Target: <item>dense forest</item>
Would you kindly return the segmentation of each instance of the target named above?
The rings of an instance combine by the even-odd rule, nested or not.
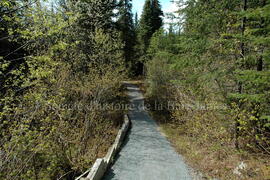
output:
[[[127,1],[121,1],[122,5],[110,0],[104,1],[93,0],[89,1],[59,1],[56,6],[50,6],[43,1],[29,0],[30,1],[20,0],[16,1],[1,1],[1,34],[1,72],[0,77],[1,81],[0,132],[1,161],[0,166],[0,179],[73,179],[91,165],[96,158],[104,154],[114,138],[115,133],[121,121],[122,111],[107,111],[100,108],[100,104],[110,104],[121,99],[121,82],[126,75],[124,52],[120,22],[115,22],[112,18],[126,18],[125,10],[129,12]],[[113,12],[116,8],[124,12],[118,15]]]
[[[174,136],[188,139],[185,141],[179,140],[182,146],[188,146],[188,148],[179,148],[198,165],[212,176],[218,176],[222,179],[237,179],[232,174],[235,159],[251,162],[250,168],[243,179],[269,179],[269,171],[270,139],[270,66],[270,48],[270,0],[189,0],[178,2],[177,23],[171,24],[168,33],[161,29],[153,35],[148,51],[147,73],[146,78],[148,95],[151,101],[157,101],[167,107],[163,112],[157,112],[162,115],[167,114],[163,122],[166,126],[167,132]],[[252,154],[254,159],[250,161]]]
[[[158,117],[160,123],[171,142],[177,144],[179,139],[186,149],[180,149],[195,168],[212,177],[223,179],[239,179],[232,172],[234,165],[229,164],[244,161],[251,167],[243,175],[243,179],[266,179],[270,177],[269,163],[270,149],[270,0],[177,0],[178,11],[172,14],[163,13],[159,0],[146,0],[140,17],[132,12],[132,0],[57,0],[53,1],[39,0],[0,0],[0,179],[73,179],[91,166],[96,158],[103,156],[112,143],[121,124],[125,110],[116,108],[106,109],[101,107],[118,103],[127,103],[122,82],[128,79],[143,79],[146,99],[152,106],[153,116]],[[175,23],[164,24],[164,18],[170,19]],[[163,105],[161,110],[154,108],[156,104]],[[204,161],[209,161],[208,165],[200,166]],[[202,158],[202,154],[212,159]]]

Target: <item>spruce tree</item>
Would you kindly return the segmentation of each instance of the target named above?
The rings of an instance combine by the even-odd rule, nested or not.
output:
[[[148,47],[152,36],[162,25],[162,20],[161,16],[163,16],[163,12],[162,12],[160,4],[158,0],[146,0],[143,10],[143,12],[140,21],[140,28],[139,32],[140,38],[142,42],[143,50],[146,51]]]
[[[270,74],[269,69],[266,63],[269,55],[269,28],[270,18],[269,13],[270,2],[265,0],[259,1],[255,1],[243,0],[242,4],[243,8],[243,12],[239,15],[242,17],[240,53],[239,66],[235,73],[238,81],[241,86],[238,92],[230,94],[230,98],[239,105],[240,109],[246,111],[252,111],[253,119],[244,119],[238,117],[236,125],[236,147],[239,147],[238,137],[245,132],[240,130],[246,127],[246,130],[252,132],[246,138],[253,140],[254,144],[249,146],[262,147],[259,144],[263,138],[257,138],[266,136],[266,130],[269,126],[270,114],[269,107],[270,109],[269,98]],[[237,35],[235,35],[236,39]]]
[[[117,24],[121,34],[121,38],[124,45],[123,49],[124,53],[125,65],[126,63],[127,70],[131,70],[133,67],[135,63],[134,60],[134,48],[136,41],[135,29],[133,21],[132,7],[131,0],[122,0],[120,1],[120,5],[119,14],[120,16],[117,22]]]
[[[161,6],[159,2],[159,0],[153,0],[152,3],[152,31],[153,33],[160,29],[160,28],[163,24],[161,16],[162,17],[163,15],[163,11],[161,10]]]
[[[146,0],[145,4],[144,5],[142,14],[140,20],[139,26],[138,35],[140,46],[140,50],[141,62],[144,62],[146,58],[145,54],[146,54],[148,48],[150,43],[150,40],[154,33],[162,27],[162,20],[163,12],[162,12],[160,4],[158,0]],[[140,64],[139,70],[139,74],[142,74],[143,68],[144,67]]]
[[[138,13],[136,11],[134,23],[135,30],[137,30],[139,26],[139,24]]]
[[[153,33],[152,32],[152,18],[153,20],[152,14],[153,16],[152,9],[152,1],[150,0],[146,0],[145,4],[144,5],[142,14],[140,20],[139,38],[140,40],[142,51],[143,49],[144,53],[149,45],[149,42],[151,37]]]

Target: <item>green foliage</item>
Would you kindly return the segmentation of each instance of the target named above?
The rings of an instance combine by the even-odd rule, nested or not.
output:
[[[227,132],[231,132],[231,137],[236,137],[230,141],[235,143],[236,147],[259,152],[269,153],[270,142],[269,137],[268,119],[270,106],[269,99],[270,90],[269,57],[269,25],[270,21],[269,10],[269,1],[248,0],[226,1],[216,1],[190,0],[183,2],[179,2],[180,8],[179,13],[180,17],[184,18],[184,22],[181,26],[182,31],[165,33],[161,31],[152,37],[148,51],[148,55],[152,60],[147,66],[147,83],[149,86],[148,92],[150,97],[162,97],[162,91],[169,95],[165,102],[175,101],[179,104],[186,106],[192,104],[193,108],[176,111],[169,111],[176,123],[181,123],[185,122],[187,127],[193,127],[194,133],[204,127],[203,123],[210,124],[202,118],[200,123],[199,117],[202,113],[197,108],[193,109],[196,103],[204,104],[207,107],[212,107],[213,104],[222,104],[228,107],[226,111],[222,108],[212,114],[211,109],[205,112],[205,118],[215,116],[222,117],[225,111],[231,117],[221,118],[212,118],[216,121],[221,120],[225,122],[216,122],[215,126],[221,126],[218,128],[225,128]],[[182,119],[194,118],[194,123]],[[237,112],[233,110],[237,108]]]
[[[142,14],[139,22],[138,31],[138,38],[139,44],[137,48],[139,60],[142,64],[142,62],[147,62],[148,57],[147,57],[146,53],[150,44],[150,40],[153,34],[161,28],[163,24],[162,21],[163,12],[162,12],[160,4],[158,0],[146,0],[144,5]],[[138,68],[137,72],[139,72],[136,74],[142,74],[143,72],[143,67],[142,65]]]
[[[118,29],[120,30],[121,34],[121,38],[124,45],[123,48],[124,55],[126,68],[130,75],[133,75],[136,68],[135,46],[137,42],[136,37],[135,26],[133,22],[132,5],[130,0],[122,0],[118,3],[120,4],[119,11],[119,16],[117,21]]]
[[[10,7],[11,5],[11,3],[7,0],[2,0],[0,3],[1,6],[4,7]]]
[[[121,122],[122,111],[110,110],[100,108],[104,104],[111,105],[114,101],[119,100],[121,84],[124,75],[123,44],[113,19],[115,6],[115,1],[80,1],[75,3],[71,1],[66,1],[55,9],[50,10],[39,1],[32,3],[23,1],[9,2],[15,7],[7,11],[8,17],[1,26],[0,46],[5,48],[0,55],[0,77],[1,83],[0,102],[0,179],[59,179],[73,179],[92,165],[96,158],[104,154],[109,146],[113,141],[116,129]]]
[[[144,52],[146,51],[150,43],[150,40],[152,36],[162,25],[162,21],[161,16],[163,16],[163,12],[162,11],[158,0],[146,0],[144,5],[142,14],[140,19],[139,30],[139,38],[142,48]]]

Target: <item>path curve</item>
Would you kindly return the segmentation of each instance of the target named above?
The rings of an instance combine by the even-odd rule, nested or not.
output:
[[[134,109],[128,113],[132,123],[132,127],[119,154],[116,158],[114,165],[110,168],[103,179],[106,180],[189,180],[193,179],[190,174],[190,173],[181,156],[177,154],[166,138],[158,131],[158,127],[156,123],[143,108],[141,108],[144,103],[143,96],[138,87],[134,84],[126,83],[129,98]]]

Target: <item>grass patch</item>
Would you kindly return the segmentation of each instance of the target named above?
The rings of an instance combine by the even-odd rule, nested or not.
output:
[[[203,173],[204,174],[203,178],[210,179],[215,177],[219,179],[229,180],[227,179],[235,180],[242,179],[265,180],[270,179],[270,168],[269,157],[261,155],[253,154],[244,151],[242,152],[236,151],[234,148],[230,147],[221,146],[219,143],[211,141],[202,143],[203,140],[197,136],[191,137],[185,134],[185,129],[175,125],[171,124],[160,124],[161,130],[166,135],[169,140],[180,154],[184,156],[188,164],[193,168]],[[243,161],[247,166],[246,170],[240,171],[242,175],[240,176],[233,173],[234,169]]]

